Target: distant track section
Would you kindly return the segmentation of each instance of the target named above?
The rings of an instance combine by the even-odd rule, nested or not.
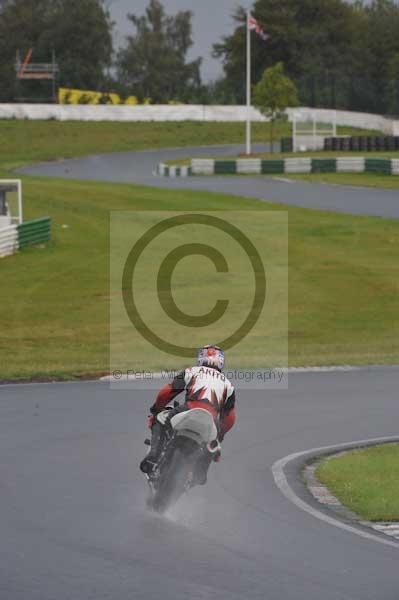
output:
[[[156,175],[156,168],[159,163],[190,157],[197,158],[236,156],[243,152],[243,145],[223,145],[225,146],[192,147],[136,152],[106,154],[84,158],[54,162],[20,169],[20,173],[35,175],[76,179],[138,184],[170,189],[188,189],[215,192],[273,202],[279,204],[360,215],[367,215],[399,219],[399,195],[397,190],[380,189],[306,183],[297,181],[286,181],[266,176],[206,176],[194,178],[163,178]],[[254,145],[254,152],[264,152],[269,150],[269,145]]]

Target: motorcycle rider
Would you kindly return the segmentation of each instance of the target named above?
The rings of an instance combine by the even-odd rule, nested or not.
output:
[[[186,391],[184,405],[169,412],[168,418],[180,412],[196,408],[207,409],[213,417],[218,430],[218,439],[221,443],[225,435],[233,426],[236,420],[235,403],[236,397],[234,387],[222,372],[224,365],[224,353],[218,346],[208,345],[198,350],[197,365],[186,369],[178,374],[170,384],[166,384],[159,392],[155,403],[150,409],[149,425],[152,432],[151,447],[149,452],[140,464],[140,468],[145,474],[150,474],[156,465],[162,447],[165,428],[169,420],[165,419],[162,425],[156,417],[181,392]],[[220,453],[213,456],[209,451],[197,465],[195,476],[195,483],[202,485],[206,483],[207,477],[207,472],[211,462],[220,458]]]

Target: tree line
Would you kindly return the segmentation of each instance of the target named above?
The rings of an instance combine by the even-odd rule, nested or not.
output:
[[[130,33],[121,48],[114,48],[113,37],[114,26],[105,0],[0,0],[0,102],[13,101],[17,94],[14,62],[17,49],[25,55],[29,48],[34,48],[33,60],[47,63],[54,49],[60,68],[59,84],[64,87],[117,92],[123,97],[133,95],[141,99],[150,98],[152,102],[241,103],[245,102],[246,33],[244,8],[239,8],[234,12],[235,27],[230,35],[215,43],[212,54],[223,62],[223,76],[217,81],[205,85],[201,80],[201,58],[188,61],[188,53],[193,44],[191,11],[181,11],[173,16],[167,14],[160,0],[150,0],[144,15],[129,14]],[[395,114],[399,113],[399,8],[393,0],[356,1],[351,3],[340,0],[255,0],[252,12],[270,38],[265,42],[253,34],[253,84],[258,83],[266,69],[278,63],[283,63],[286,75],[296,84],[300,103],[305,105]]]
[[[266,43],[259,39],[254,40],[253,65],[253,78],[257,82],[265,69],[280,61],[284,63],[286,73],[296,83],[301,103],[308,106],[327,107],[384,113],[399,113],[399,6],[392,0],[373,0],[367,3],[359,0],[351,3],[340,0],[257,0],[254,4],[253,13],[270,37]],[[223,61],[225,75],[223,84],[226,97],[234,97],[235,101],[242,102],[244,97],[244,84],[242,74],[245,67],[245,12],[239,8],[234,15],[236,23],[235,32],[214,46],[214,54]]]

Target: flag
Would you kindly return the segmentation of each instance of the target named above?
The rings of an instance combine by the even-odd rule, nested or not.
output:
[[[255,31],[258,36],[263,40],[266,41],[271,37],[267,34],[265,32],[257,20],[252,16],[250,16],[248,23],[250,32],[251,31]]]

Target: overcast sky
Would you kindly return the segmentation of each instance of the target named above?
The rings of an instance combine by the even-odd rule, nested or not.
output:
[[[211,58],[212,44],[219,41],[223,35],[229,35],[234,29],[234,22],[231,16],[235,9],[240,5],[246,8],[254,4],[249,0],[161,0],[168,14],[173,14],[182,10],[191,10],[193,14],[193,33],[194,45],[189,56],[195,58],[199,56],[203,57],[203,65],[202,72],[204,80],[216,79],[223,72],[220,62]],[[116,41],[119,45],[123,40],[125,35],[132,32],[133,28],[126,18],[127,13],[142,15],[148,5],[148,0],[107,0],[112,17],[116,23]]]

